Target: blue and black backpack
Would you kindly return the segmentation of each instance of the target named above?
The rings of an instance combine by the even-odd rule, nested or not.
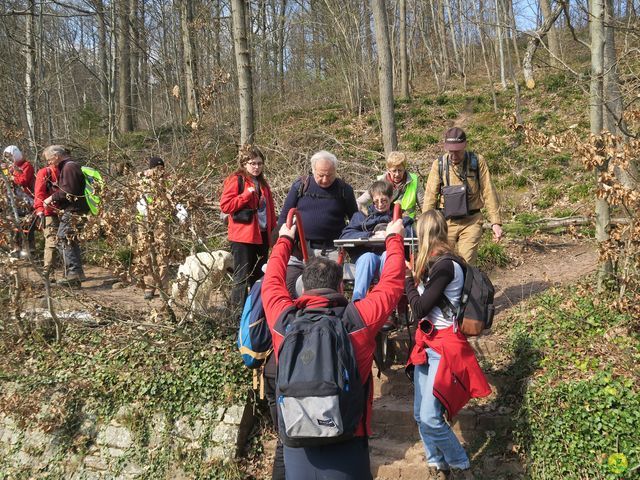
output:
[[[252,369],[256,369],[262,366],[271,353],[273,349],[272,337],[265,316],[261,294],[262,280],[258,280],[253,285],[245,302],[241,317],[237,344],[245,366]]]

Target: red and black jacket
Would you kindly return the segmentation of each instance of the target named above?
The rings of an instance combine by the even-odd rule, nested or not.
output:
[[[276,357],[284,337],[286,318],[292,309],[346,305],[343,320],[347,328],[356,357],[361,380],[364,385],[370,377],[375,347],[375,337],[400,299],[404,289],[404,278],[405,266],[403,240],[399,235],[391,235],[386,239],[387,257],[379,282],[365,298],[351,303],[347,302],[343,295],[332,290],[323,290],[309,291],[294,301],[287,290],[285,281],[287,265],[293,246],[293,241],[286,237],[280,237],[273,248],[262,286],[262,297],[267,321],[272,334]],[[370,420],[372,416],[368,415],[366,429],[361,425],[356,432],[356,436],[367,436],[371,435]],[[373,389],[369,389],[369,397],[366,410],[371,413],[373,397]]]
[[[257,214],[254,214],[251,223],[246,224],[233,221],[233,213],[247,208],[257,210],[260,200],[257,191],[249,191],[250,186],[257,190],[251,177],[245,175],[237,171],[225,180],[220,201],[220,207],[222,212],[229,215],[228,220],[228,237],[230,241],[243,243],[258,244],[263,244],[262,234],[259,227]],[[276,218],[273,197],[269,186],[266,181],[260,184],[260,192],[266,203],[267,222],[265,231],[270,235],[276,225]],[[243,180],[239,182],[237,176],[242,175]],[[244,186],[240,193],[240,185]]]

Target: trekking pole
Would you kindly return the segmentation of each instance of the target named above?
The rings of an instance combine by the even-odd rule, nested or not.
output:
[[[287,228],[291,228],[294,223],[294,216],[296,221],[298,235],[299,237],[301,250],[303,258],[303,263],[307,264],[308,258],[308,251],[304,231],[303,225],[300,213],[295,208],[291,208],[288,213],[286,222]]]

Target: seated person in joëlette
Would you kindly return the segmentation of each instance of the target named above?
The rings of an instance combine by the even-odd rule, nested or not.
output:
[[[382,270],[386,256],[385,246],[383,241],[387,224],[393,220],[393,206],[391,199],[393,192],[393,186],[388,182],[380,180],[373,183],[369,189],[369,193],[374,203],[369,206],[367,215],[359,211],[355,213],[341,234],[340,239],[369,239],[378,237],[382,240],[379,245],[365,245],[349,248],[348,252],[351,260],[355,265],[355,280],[352,301],[364,298],[374,278],[379,275]],[[411,226],[413,219],[404,216],[403,222],[407,236],[412,233]]]

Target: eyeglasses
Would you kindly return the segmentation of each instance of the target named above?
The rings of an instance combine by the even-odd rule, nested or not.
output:
[[[388,172],[389,173],[393,175],[400,174],[402,174],[406,171],[403,169],[389,169]]]
[[[260,167],[264,165],[264,163],[262,162],[247,162],[246,164],[247,166],[256,167]]]

